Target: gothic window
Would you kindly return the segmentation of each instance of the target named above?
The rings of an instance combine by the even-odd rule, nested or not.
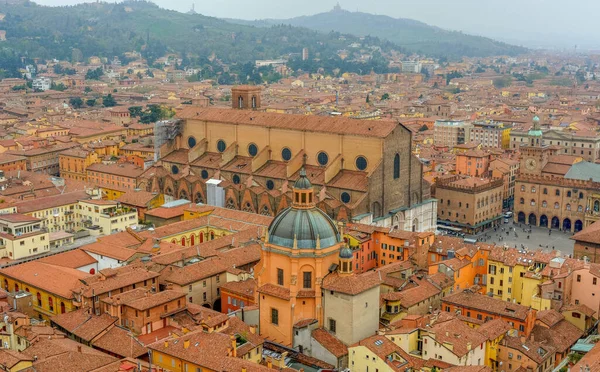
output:
[[[398,179],[400,176],[400,158],[399,154],[396,154],[394,158],[393,169],[393,177],[394,179]]]
[[[238,98],[238,108],[241,108],[239,109],[243,108],[243,98],[244,97],[240,96]]]

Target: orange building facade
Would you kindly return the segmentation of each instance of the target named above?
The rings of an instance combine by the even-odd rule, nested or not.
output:
[[[302,321],[317,321],[319,326],[323,326],[322,311],[322,293],[321,286],[323,278],[328,274],[331,267],[339,262],[338,254],[343,243],[335,223],[325,213],[315,206],[316,199],[310,182],[303,169],[293,188],[293,205],[279,214],[272,222],[267,233],[261,254],[261,259],[254,271],[257,275],[260,318],[259,322],[260,335],[275,342],[291,346],[293,341],[293,326]]]

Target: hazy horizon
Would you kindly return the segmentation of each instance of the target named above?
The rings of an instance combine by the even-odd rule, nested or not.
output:
[[[409,18],[446,29],[494,38],[499,40],[531,47],[551,47],[572,49],[576,45],[581,49],[600,49],[600,34],[586,15],[600,14],[600,3],[589,0],[571,0],[566,7],[564,0],[506,0],[502,2],[491,2],[482,7],[480,0],[457,0],[453,1],[435,0],[406,1],[400,0],[375,0],[367,3],[357,0],[342,0],[339,5],[346,10],[385,15],[396,18]],[[330,11],[337,1],[333,0],[305,0],[299,4],[288,0],[255,0],[251,2],[244,0],[214,0],[210,2],[195,2],[195,11],[201,14],[221,18],[233,18],[251,20],[270,18],[275,19],[285,19],[305,15],[310,15]],[[154,0],[156,4],[163,8],[185,12],[191,9],[193,1],[173,0]],[[83,2],[76,0],[33,0],[42,5],[71,5]]]

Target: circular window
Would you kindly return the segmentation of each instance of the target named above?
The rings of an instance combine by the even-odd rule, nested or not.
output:
[[[196,146],[197,143],[195,137],[191,136],[189,137],[188,138],[188,146],[190,149]]]
[[[203,179],[207,179],[209,178],[209,174],[207,170],[202,170],[201,172],[201,176]]]
[[[342,192],[341,195],[341,201],[346,204],[350,202],[351,200],[350,194],[346,192]]]
[[[234,175],[232,178],[234,184],[240,184],[240,179],[239,175]]]
[[[328,154],[322,151],[317,154],[317,160],[320,165],[323,166],[327,165],[328,161]]]
[[[271,180],[267,180],[266,182],[266,186],[268,190],[273,190],[274,188],[274,182]]]
[[[253,157],[257,155],[258,151],[256,144],[252,143],[248,145],[248,151],[249,155]]]
[[[176,165],[172,165],[171,169],[172,173],[173,174],[175,175],[179,173],[179,169]]]
[[[367,159],[363,156],[358,156],[356,159],[355,164],[357,169],[363,171],[367,168]]]
[[[292,153],[290,149],[288,148],[283,148],[281,154],[282,158],[284,161],[288,161],[291,159],[292,155]]]
[[[226,148],[226,144],[225,141],[221,140],[220,139],[217,143],[217,150],[220,152],[224,152]]]

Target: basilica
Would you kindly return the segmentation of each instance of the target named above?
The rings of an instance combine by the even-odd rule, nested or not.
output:
[[[339,117],[266,113],[261,108],[261,87],[241,86],[232,89],[232,109],[216,108],[193,104],[177,113],[177,133],[161,146],[158,161],[138,178],[138,187],[153,192],[163,193],[167,199],[187,199],[193,202],[207,203],[207,182],[217,180],[224,193],[223,207],[274,216],[289,207],[293,203],[292,184],[299,176],[300,169],[304,167],[307,177],[315,188],[314,204],[333,220],[365,223],[411,231],[435,231],[437,218],[436,201],[430,195],[430,184],[423,179],[422,163],[411,152],[412,133],[399,122],[388,120],[368,121]]]

